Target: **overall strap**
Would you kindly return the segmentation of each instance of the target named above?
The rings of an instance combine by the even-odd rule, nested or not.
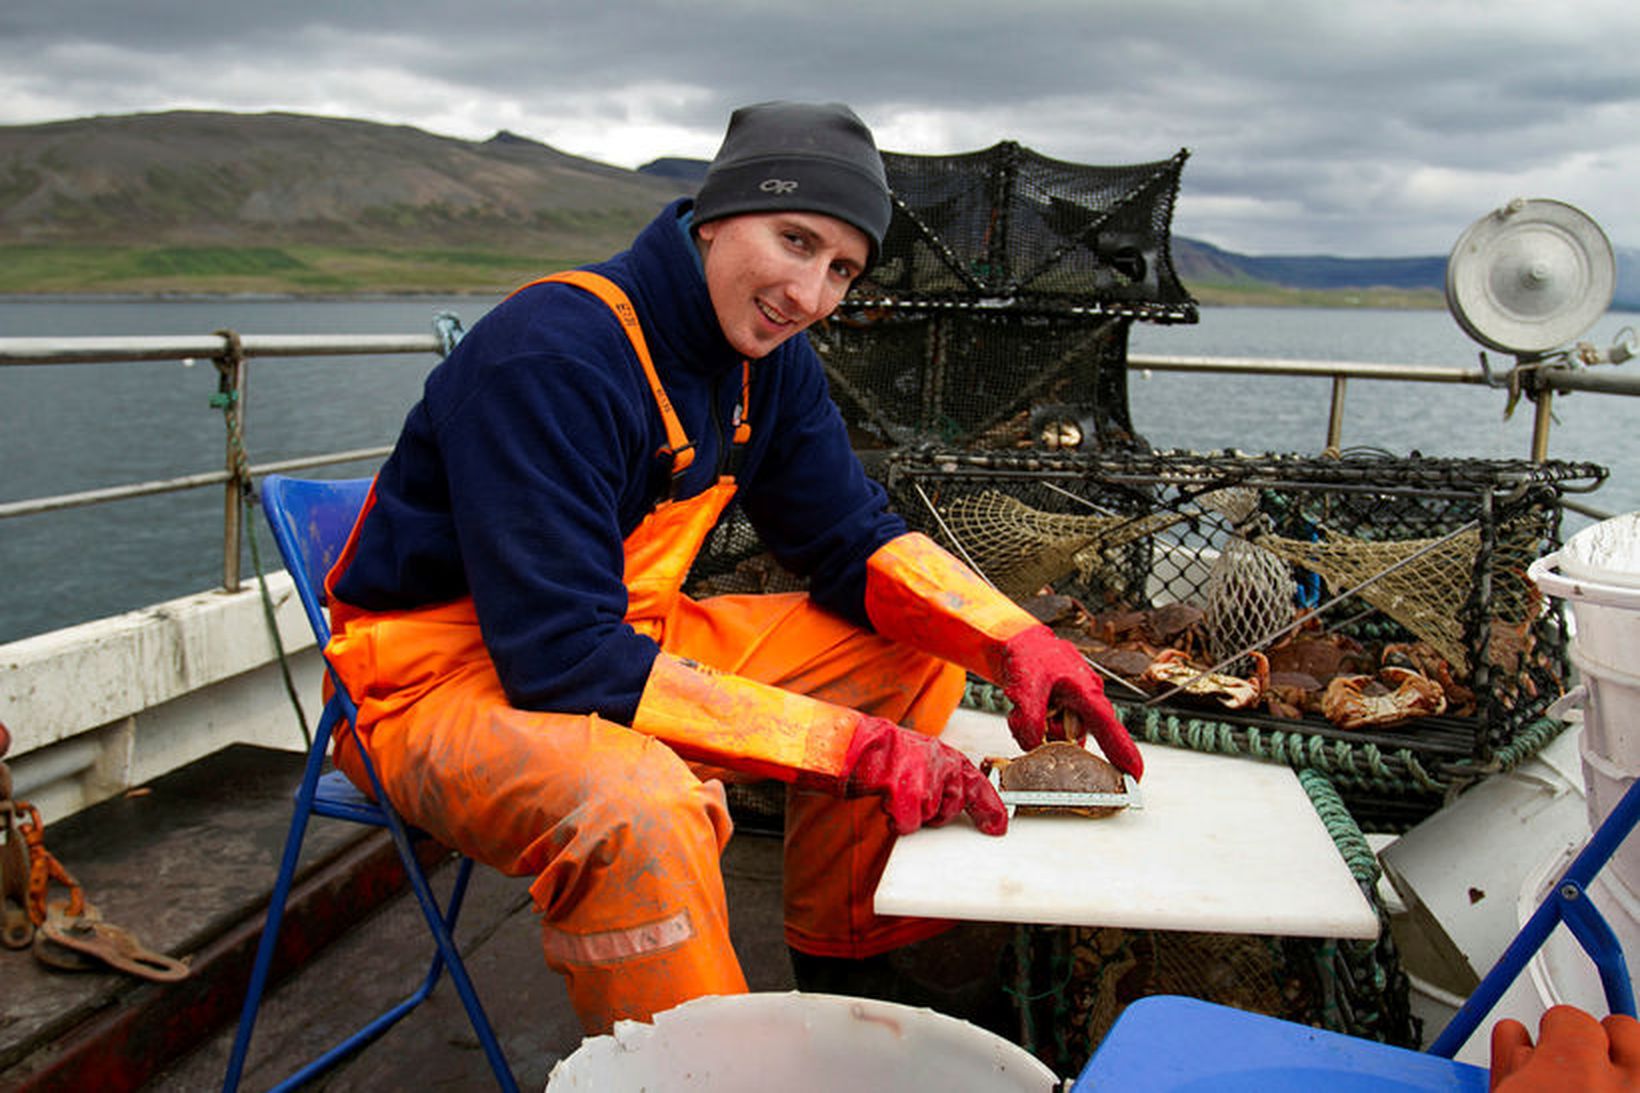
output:
[[[695,446],[688,438],[662,384],[643,335],[636,311],[623,290],[607,277],[584,270],[571,270],[557,273],[530,283],[556,282],[570,284],[593,294],[606,304],[616,317],[638,356],[662,419],[668,442],[661,454],[669,455],[672,461],[671,472],[674,482],[694,462]]]

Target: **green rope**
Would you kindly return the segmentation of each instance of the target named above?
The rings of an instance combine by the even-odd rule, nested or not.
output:
[[[1332,939],[1316,945],[1312,963],[1320,988],[1320,1017],[1324,1027],[1413,1047],[1421,1037],[1420,1021],[1410,1011],[1410,984],[1401,965],[1390,928],[1389,917],[1376,889],[1383,872],[1374,853],[1336,788],[1319,770],[1299,770],[1297,777],[1348,868],[1376,913],[1380,926],[1376,942],[1340,942]]]
[[[1544,718],[1528,724],[1484,761],[1473,758],[1441,761],[1440,771],[1431,768],[1431,759],[1406,746],[1387,752],[1376,743],[1329,738],[1316,733],[1228,723],[1203,716],[1184,715],[1118,701],[1112,702],[1120,720],[1135,737],[1153,743],[1211,753],[1249,757],[1263,761],[1323,772],[1337,785],[1354,790],[1406,796],[1447,796],[1486,775],[1506,771],[1534,755],[1566,728],[1564,723]],[[962,705],[985,712],[1005,713],[1012,707],[999,687],[971,676],[963,694]]]
[[[1301,770],[1297,772],[1301,785],[1358,883],[1376,884],[1381,874],[1376,857],[1352,815],[1332,784],[1322,773],[1312,770]]]
[[[295,684],[288,657],[278,628],[275,608],[265,574],[255,530],[252,498],[248,487],[242,500],[243,524],[247,532],[253,565],[259,587],[263,616],[276,651],[284,688],[295,712],[306,751],[312,751],[313,736]]]
[[[1525,760],[1535,755],[1567,729],[1569,722],[1543,717],[1530,723],[1509,742],[1495,751],[1493,759],[1498,771],[1507,772]]]
[[[252,484],[251,464],[240,427],[240,398],[232,377],[234,364],[243,355],[238,336],[233,331],[225,330],[216,332],[228,341],[228,353],[217,359],[219,390],[208,400],[211,408],[222,410],[235,481],[239,484],[241,527],[247,537],[253,566],[259,588],[263,617],[275,650],[285,691],[294,709],[304,744],[304,750],[312,751],[313,738],[292,673],[287,652],[278,629],[276,611],[268,585],[255,527],[256,521],[253,511],[256,501]]]

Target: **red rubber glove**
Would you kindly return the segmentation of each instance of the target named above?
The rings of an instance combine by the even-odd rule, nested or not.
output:
[[[845,758],[845,793],[850,796],[881,794],[894,834],[906,835],[923,826],[942,826],[966,810],[981,833],[1003,835],[1009,825],[1006,810],[993,786],[962,753],[938,740],[880,718],[864,716],[854,731]]]
[[[1604,1093],[1640,1089],[1640,1022],[1623,1015],[1612,1015],[1598,1022],[1589,1014],[1571,1005],[1558,1005],[1549,1009],[1540,1020],[1538,1044],[1534,1047],[1526,1029],[1518,1020],[1502,1019],[1494,1026],[1491,1036],[1490,1090],[1494,1093],[1555,1093],[1575,1090],[1581,1093]]]
[[[1027,751],[1045,742],[1050,710],[1067,715],[1057,728],[1069,738],[1078,741],[1089,731],[1108,760],[1137,779],[1143,775],[1143,759],[1125,728],[1121,725],[1104,693],[1102,682],[1074,645],[1054,635],[1046,625],[1037,625],[1022,631],[1002,644],[1001,684],[1013,707],[1007,720],[1017,743]]]

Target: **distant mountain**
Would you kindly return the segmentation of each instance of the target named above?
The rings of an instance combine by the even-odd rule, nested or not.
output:
[[[604,237],[619,247],[665,202],[688,188],[674,182],[583,159],[505,131],[480,144],[433,135],[411,127],[279,113],[248,115],[185,111],[0,127],[0,243],[52,244],[291,245],[526,248],[567,238]]]
[[[1182,277],[1189,281],[1193,274],[1200,280],[1242,276],[1252,280],[1297,288],[1336,289],[1378,287],[1404,289],[1442,288],[1445,276],[1446,256],[1399,258],[1349,258],[1321,255],[1299,256],[1256,256],[1236,254],[1199,241],[1177,236],[1174,241],[1174,258]]]
[[[641,174],[676,180],[695,188],[703,181],[710,161],[675,157],[662,157],[640,166],[636,170]]]
[[[1628,247],[1614,247],[1616,258],[1616,289],[1612,306],[1617,309],[1640,311],[1640,248]]]
[[[0,127],[0,246],[255,247],[314,246],[464,252],[603,254],[621,248],[666,200],[696,190],[707,169],[706,160],[664,156],[632,171],[572,155],[504,129],[481,143],[438,136],[411,127],[283,113],[178,112],[95,117],[35,125]],[[1414,293],[1443,289],[1446,256],[1387,258],[1242,255],[1179,235],[1172,239],[1174,263],[1186,285],[1328,291],[1383,289]],[[1640,308],[1640,248],[1619,248],[1617,307]]]
[[[1173,258],[1180,277],[1188,284],[1269,284],[1291,289],[1328,291],[1339,290],[1393,289],[1413,292],[1427,290],[1445,293],[1447,255],[1398,258],[1349,258],[1321,255],[1299,256],[1258,256],[1237,254],[1188,237],[1176,236],[1172,240]],[[1612,308],[1623,310],[1640,310],[1640,248],[1614,247],[1616,263],[1616,284]]]

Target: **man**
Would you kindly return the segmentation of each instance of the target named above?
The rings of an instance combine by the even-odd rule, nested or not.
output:
[[[1142,763],[1081,656],[886,509],[883,491],[862,472],[803,330],[828,315],[875,258],[892,211],[883,166],[869,131],[846,106],[772,103],[737,110],[696,200],[674,202],[621,254],[602,264],[526,286],[483,318],[429,377],[330,580],[335,636],[327,652],[359,705],[358,731],[394,805],[437,839],[510,874],[530,876],[548,964],[566,976],[572,1001],[589,1033],[702,995],[747,989],[729,941],[718,857],[731,832],[719,774],[787,781],[786,936],[795,953],[822,960],[860,961],[939,934],[949,923],[874,915],[870,901],[894,836],[968,813],[983,832],[1001,834],[1007,815],[976,767],[935,738],[959,700],[967,669],[1000,683],[1015,705],[1009,724],[1025,747],[1043,740],[1051,704],[1075,736],[1089,729],[1114,763],[1138,775]],[[692,600],[679,591],[695,553],[731,498],[740,504],[776,558],[809,581],[808,593]],[[336,762],[357,782],[365,782],[356,741],[339,739]]]

